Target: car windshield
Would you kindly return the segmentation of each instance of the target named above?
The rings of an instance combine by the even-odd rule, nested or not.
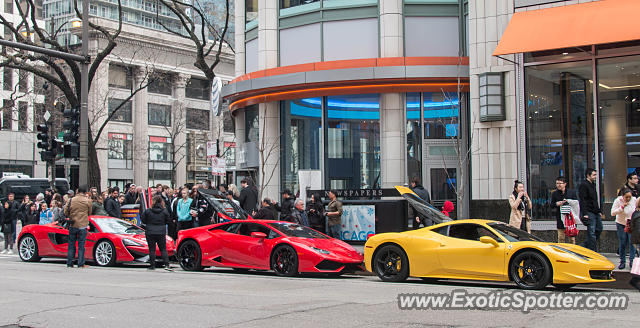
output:
[[[108,219],[101,219],[95,220],[96,223],[100,228],[103,233],[124,234],[132,234],[130,235],[139,234],[144,234],[144,230],[132,224],[122,220],[113,218]]]
[[[208,190],[199,190],[199,194],[203,196],[207,201],[210,204],[215,208],[217,212],[221,213],[226,215],[232,219],[248,219],[246,212],[239,206],[235,202],[231,201],[227,198],[220,196],[216,191]]]
[[[270,223],[270,227],[271,226],[285,235],[291,237],[309,238],[322,239],[327,239],[329,238],[319,232],[305,226],[300,225],[295,223]]]
[[[493,222],[495,223],[489,223],[488,225],[495,230],[500,234],[506,239],[511,242],[526,241],[543,241],[535,236],[522,230],[513,227],[503,223]]]

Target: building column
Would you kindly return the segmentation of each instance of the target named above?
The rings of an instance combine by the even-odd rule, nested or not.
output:
[[[403,0],[385,0],[380,2],[379,8],[380,40],[380,57],[402,57],[404,53],[403,30]]]
[[[235,77],[240,76],[245,74],[246,59],[245,48],[245,36],[244,32],[246,23],[245,22],[246,17],[245,12],[245,1],[235,1],[235,21],[239,29],[237,33],[235,33]]]
[[[260,140],[258,143],[260,167],[257,182],[259,189],[263,189],[262,198],[267,197],[277,200],[279,199],[280,171],[279,165],[280,153],[279,102],[259,103],[259,135]],[[278,67],[278,0],[258,0],[258,6],[259,10],[258,17],[258,61],[260,70]]]
[[[382,188],[389,188],[406,183],[406,170],[405,123],[404,106],[405,98],[403,93],[386,93],[380,95],[380,160]],[[402,57],[404,53],[403,32],[403,0],[386,0],[380,2],[379,11],[380,33],[380,57]]]
[[[134,183],[139,186],[148,186],[149,167],[148,160],[149,156],[148,149],[149,142],[148,127],[148,112],[147,89],[143,88],[133,98],[132,111],[133,109],[132,118],[134,128],[133,143],[134,154],[133,159],[134,179]],[[147,73],[142,67],[137,67],[134,73],[134,85],[139,85],[147,77]]]
[[[380,157],[382,188],[392,188],[396,185],[402,185],[406,182],[406,164],[405,157],[406,147],[404,147],[405,142],[404,105],[404,95],[400,93],[386,93],[380,95],[381,114],[380,119],[380,131],[381,137],[380,144],[381,152]]]
[[[187,149],[186,140],[186,117],[185,90],[187,82],[191,76],[184,74],[176,74],[173,82],[175,87],[174,94],[176,99],[175,108],[173,108],[173,114],[172,123],[183,128],[180,128],[173,141],[174,146],[181,148],[176,152],[174,162],[177,159],[181,161],[176,165],[175,178],[175,186],[180,186],[185,184],[187,180],[187,164],[186,153]],[[181,145],[185,145],[184,147],[180,147]],[[181,113],[178,115],[175,113]]]
[[[280,138],[279,115],[279,102],[259,103],[259,135],[260,140],[258,145],[260,166],[257,183],[260,190],[263,186],[262,198],[267,197],[275,200],[279,200],[280,192]]]

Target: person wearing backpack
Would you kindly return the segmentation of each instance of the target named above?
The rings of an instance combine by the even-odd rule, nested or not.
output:
[[[557,223],[557,229],[558,243],[562,243],[569,242],[575,245],[576,241],[575,236],[571,237],[568,237],[565,232],[564,217],[560,210],[563,205],[568,205],[568,199],[577,200],[578,198],[575,191],[567,189],[567,179],[563,176],[556,177],[556,190],[551,195],[551,203],[550,205],[553,210]]]
[[[625,263],[626,252],[627,246],[629,249],[630,266],[633,266],[633,261],[636,255],[636,249],[631,245],[630,238],[631,237],[629,233],[632,215],[635,212],[637,200],[630,189],[625,188],[620,193],[622,195],[617,197],[614,202],[611,209],[611,215],[615,217],[618,238],[619,240],[619,254],[620,260],[619,269],[623,269],[626,267]]]

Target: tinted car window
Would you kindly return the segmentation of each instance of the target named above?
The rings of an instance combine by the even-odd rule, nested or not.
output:
[[[449,237],[470,240],[479,241],[480,237],[486,236],[490,237],[499,242],[502,240],[493,233],[484,227],[480,225],[476,224],[455,224],[450,226],[449,231]]]
[[[432,231],[442,235],[447,236],[449,235],[449,225],[448,225],[438,228],[430,230]]]
[[[489,226],[497,231],[506,239],[511,242],[526,241],[542,241],[542,240],[533,235],[530,234],[520,229],[515,228],[510,226],[503,223],[493,222],[495,223],[489,223]]]
[[[267,237],[268,239],[273,238],[278,235],[276,234],[272,234],[273,231],[268,227],[261,224],[255,223],[242,223],[237,233],[240,235],[251,236],[251,233],[256,232],[261,232],[268,236]]]
[[[290,237],[310,238],[321,239],[328,239],[328,237],[312,229],[305,226],[299,225],[295,223],[270,223],[269,225],[277,230],[283,234]]]

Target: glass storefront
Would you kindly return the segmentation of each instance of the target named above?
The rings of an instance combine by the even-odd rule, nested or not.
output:
[[[422,181],[422,136],[420,120],[421,107],[420,106],[420,93],[407,93],[406,98],[406,134],[407,156],[407,174],[410,179],[417,176]]]
[[[549,205],[550,195],[555,188],[555,177],[564,175],[569,181],[568,189],[576,189],[583,180],[586,168],[599,168],[600,184],[600,197],[603,204],[603,212],[607,215],[620,187],[625,183],[627,173],[640,172],[640,56],[625,56],[615,57],[615,51],[609,46],[605,52],[587,56],[583,53],[585,60],[543,65],[531,64],[525,67],[525,80],[528,186],[530,195],[534,202],[533,217],[540,220],[552,220],[553,216]],[[544,60],[560,59],[569,55],[545,54]],[[594,95],[594,81],[598,81],[597,94]],[[597,98],[597,107],[593,104]]]
[[[330,188],[344,189],[348,188],[361,189],[380,188],[380,126],[379,121],[380,117],[379,94],[367,94],[363,95],[354,95],[332,96],[326,97],[327,119],[327,135],[326,140],[327,146],[326,181]]]
[[[281,168],[282,172],[281,179],[282,189],[298,190],[298,171],[307,169],[320,170],[320,159],[323,154],[323,150],[321,138],[321,133],[322,111],[321,106],[322,98],[308,98],[304,99],[281,101],[281,144],[285,146],[281,148]]]

